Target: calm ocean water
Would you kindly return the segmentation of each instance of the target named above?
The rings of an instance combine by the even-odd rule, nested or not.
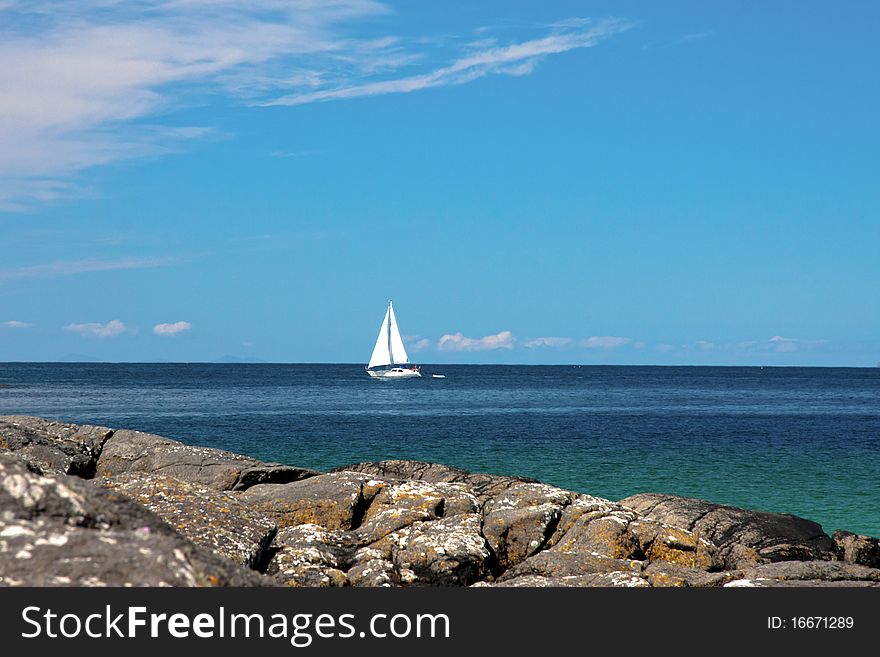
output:
[[[510,366],[423,366],[423,373],[443,372],[448,378],[385,382],[368,379],[360,365],[179,364],[11,364],[0,364],[0,414],[25,414],[153,432],[195,444],[220,448],[256,457],[320,469],[366,460],[406,458],[446,463],[474,471],[519,475],[616,500],[638,492],[667,492],[741,506],[797,514],[820,522],[828,533],[839,528],[880,536],[880,369],[681,367]]]

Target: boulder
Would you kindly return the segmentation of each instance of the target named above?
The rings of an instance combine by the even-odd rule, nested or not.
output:
[[[832,537],[838,557],[845,562],[876,568],[880,568],[880,539],[839,530],[835,532]]]
[[[314,524],[301,524],[294,527],[288,527],[280,530],[274,540],[273,549],[275,553],[266,573],[288,586],[313,587],[325,587],[344,586],[348,584],[348,578],[344,570],[349,568],[356,545],[349,532],[338,530],[329,530]]]
[[[718,549],[718,557],[724,567],[733,569],[741,565],[786,560],[835,559],[834,543],[817,523],[792,515],[742,509],[695,499],[670,495],[648,493],[628,497],[620,502],[648,519],[689,530],[701,538],[710,540]]]
[[[496,579],[499,583],[529,575],[554,578],[604,573],[620,572],[629,575],[640,575],[644,563],[638,560],[620,559],[594,552],[584,551],[565,551],[554,548],[538,553],[509,569]]]
[[[502,493],[485,499],[483,506],[483,533],[494,553],[499,569],[504,570],[519,563],[544,548],[555,532],[565,509],[577,498],[578,494],[543,484],[516,481],[505,487]]]
[[[190,540],[247,567],[260,570],[268,559],[268,548],[277,530],[276,524],[269,517],[245,505],[233,494],[182,481],[172,477],[135,472],[131,472],[112,477],[106,477],[98,480],[104,487],[124,494],[149,509]]]
[[[502,495],[507,488],[520,483],[540,483],[528,478],[472,473],[453,467],[440,464],[408,460],[387,460],[378,462],[364,462],[335,469],[334,471],[346,470],[371,474],[386,480],[415,480],[436,483],[458,483],[466,485],[476,497],[481,505],[488,499]]]
[[[76,475],[85,478],[94,477],[98,457],[106,440],[112,435],[113,430],[106,427],[87,425],[79,425],[53,421],[41,418],[24,416],[0,416],[0,451],[13,452],[18,457],[47,474],[56,473]]]
[[[848,582],[856,582],[863,581],[880,583],[880,569],[837,561],[783,561],[751,565],[742,569],[743,579],[756,580],[789,580],[835,582],[843,581]]]
[[[729,571],[715,572],[708,572],[704,570],[679,565],[663,561],[647,562],[643,569],[642,574],[651,586],[660,588],[675,587],[679,588],[690,587],[717,587],[722,586],[738,578],[738,573]]]
[[[93,485],[76,477],[64,475],[42,476],[18,458],[0,455],[0,585],[41,586],[257,586],[266,584],[265,578],[187,540],[155,514],[126,496]]]
[[[555,588],[562,587],[575,587],[580,588],[591,587],[623,587],[627,588],[651,586],[645,578],[633,573],[622,571],[610,571],[612,572],[594,573],[583,575],[574,575],[555,577],[548,577],[537,575],[525,575],[502,580],[494,583],[481,582],[472,586],[517,587],[551,587]]]
[[[283,483],[300,480],[318,474],[310,470],[274,463],[264,463],[248,457],[216,449],[186,445],[168,438],[138,431],[117,430],[105,443],[97,463],[96,474],[101,477],[108,477],[130,472],[141,472],[170,476],[188,482],[202,485],[215,490],[244,490],[259,483]]]
[[[385,482],[379,481],[368,475],[350,472],[333,472],[285,484],[258,484],[239,494],[241,500],[251,508],[268,515],[274,519],[280,528],[290,527],[306,523],[318,525],[327,529],[351,529],[360,525],[371,501],[384,486]]]
[[[363,523],[358,527],[358,535],[362,544],[371,543],[393,532],[419,521],[427,521],[439,518],[477,512],[479,507],[476,499],[463,484],[451,483],[433,483],[417,480],[411,481],[393,481],[389,483],[383,482],[381,489],[370,502],[363,519]]]
[[[446,518],[442,518],[429,522],[416,522],[405,528],[392,533],[371,545],[370,549],[393,565],[402,584],[415,584],[437,586],[467,586],[488,575],[487,561],[491,553],[480,531],[481,519],[478,514],[460,514]]]

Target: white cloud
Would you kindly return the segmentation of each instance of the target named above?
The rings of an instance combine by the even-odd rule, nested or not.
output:
[[[438,349],[445,351],[481,351],[501,349],[511,349],[513,346],[513,334],[509,331],[502,331],[497,334],[485,336],[481,338],[471,338],[464,336],[460,332],[453,334],[446,334],[441,337],[438,343]]]
[[[414,352],[418,352],[423,350],[427,348],[431,345],[431,341],[426,338],[418,340],[412,344],[411,349]]]
[[[149,3],[106,0],[0,2],[0,210],[16,211],[82,194],[81,173],[91,168],[139,157],[176,153],[185,143],[213,134],[212,126],[150,125],[150,121],[173,123],[175,110],[214,101],[218,96],[253,105],[292,105],[464,84],[488,75],[527,76],[544,57],[590,46],[630,26],[621,21],[580,19],[534,28],[517,42],[500,45],[494,39],[464,45],[455,35],[442,41],[375,33],[393,28],[394,10],[375,0],[236,0],[158,0]],[[279,148],[278,154],[296,153]]]
[[[578,25],[576,29],[566,27],[564,31],[539,38],[503,46],[492,46],[459,58],[447,65],[426,73],[371,82],[339,86],[291,94],[266,103],[268,105],[296,105],[331,100],[398,93],[406,93],[436,87],[464,84],[492,74],[519,76],[531,73],[539,60],[545,56],[596,45],[601,39],[628,28],[628,24],[621,21],[603,20],[592,24]]]
[[[715,348],[715,344],[713,342],[704,340],[699,340],[695,342],[696,348],[700,350],[707,351],[713,350]]]
[[[567,337],[540,337],[531,339],[524,342],[524,346],[528,348],[535,348],[550,347],[557,348],[566,346],[572,343],[572,339]]]
[[[619,347],[633,342],[631,338],[614,336],[592,336],[580,342],[582,347],[593,349],[609,349]]]
[[[7,328],[18,329],[22,329],[29,328],[33,326],[33,324],[28,323],[16,320],[11,320],[3,322],[0,326]]]
[[[101,260],[91,259],[72,261],[60,261],[0,270],[0,282],[13,279],[43,277],[58,277],[90,272],[148,268],[165,266],[172,264],[173,260],[169,258],[129,258],[114,260]]]
[[[164,336],[172,336],[189,330],[193,327],[189,322],[183,321],[178,321],[173,323],[161,323],[154,326],[153,330],[154,334]]]
[[[114,319],[105,324],[96,323],[70,324],[64,327],[64,330],[75,333],[85,337],[110,338],[116,337],[129,329],[120,320]]]
[[[776,352],[787,353],[803,350],[815,349],[829,344],[829,341],[824,339],[816,340],[810,340],[794,338],[787,338],[779,335],[775,335],[768,340],[764,347]]]

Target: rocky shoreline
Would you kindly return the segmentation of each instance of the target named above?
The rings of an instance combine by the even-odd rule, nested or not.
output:
[[[34,417],[0,416],[0,586],[628,586],[632,587],[805,586],[880,586],[880,539],[839,531],[829,537],[817,523],[790,515],[746,510],[673,495],[640,494],[615,502],[521,478],[471,473],[443,465],[410,461],[388,461],[350,465],[325,473],[251,458],[136,431],[62,423]]]

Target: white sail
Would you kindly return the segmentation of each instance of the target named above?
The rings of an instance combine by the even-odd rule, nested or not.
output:
[[[389,303],[390,335],[391,336],[390,343],[391,356],[393,364],[404,364],[409,363],[408,356],[404,347],[392,305],[393,304]]]
[[[390,304],[382,322],[377,340],[369,362],[368,368],[391,365],[391,355],[389,349],[390,342],[389,339],[389,314],[392,312]]]

